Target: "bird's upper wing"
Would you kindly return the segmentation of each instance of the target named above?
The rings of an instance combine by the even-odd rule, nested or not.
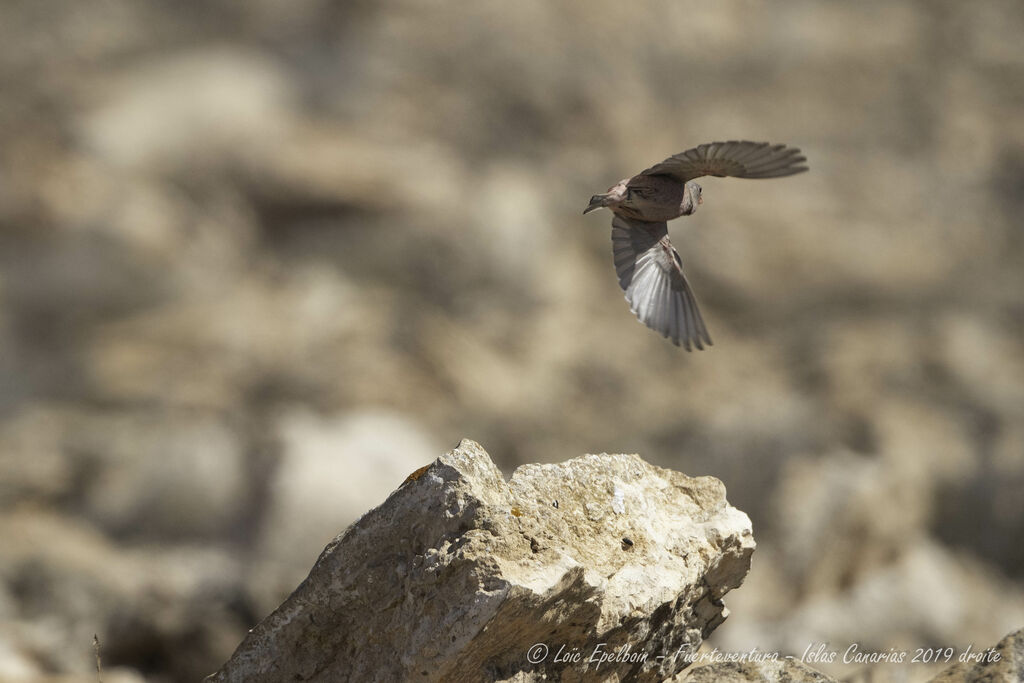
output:
[[[807,170],[806,159],[797,148],[771,144],[766,142],[758,143],[747,141],[730,141],[703,144],[673,156],[642,172],[641,175],[667,175],[684,182],[703,176],[728,176],[744,178],[770,178],[787,176]]]
[[[612,222],[612,234],[614,261],[620,284],[633,313],[646,325],[663,336],[670,338],[675,345],[682,345],[689,351],[693,347],[700,349],[712,344],[692,291],[682,271],[680,257],[669,241],[666,222],[646,222],[629,219],[616,215]]]

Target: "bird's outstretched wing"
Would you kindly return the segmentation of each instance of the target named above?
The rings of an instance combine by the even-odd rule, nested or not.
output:
[[[798,148],[747,141],[730,141],[703,144],[673,156],[644,171],[639,175],[668,175],[684,183],[702,176],[753,178],[771,178],[787,176],[806,171],[805,159]]]
[[[666,223],[637,221],[616,215],[612,222],[612,234],[614,261],[620,284],[633,313],[648,327],[671,340],[677,346],[681,344],[689,351],[693,347],[700,349],[712,344],[692,291],[682,271],[680,257],[669,241]]]

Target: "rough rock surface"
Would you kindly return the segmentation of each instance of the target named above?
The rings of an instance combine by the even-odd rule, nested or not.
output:
[[[747,662],[725,662],[693,667],[672,680],[680,683],[837,683],[836,679],[828,676],[794,659],[783,659],[775,661]]]
[[[973,655],[972,661],[959,662],[932,679],[930,683],[985,683],[999,681],[1024,681],[1024,628],[1005,636],[995,647],[983,651],[973,647],[969,655]]]
[[[287,600],[248,635],[225,666],[207,681],[352,680],[535,680],[545,676],[574,681],[597,676],[605,680],[663,680],[686,667],[685,659],[726,616],[722,595],[740,585],[749,568],[754,545],[749,517],[727,504],[722,482],[710,477],[693,478],[649,465],[634,455],[587,455],[561,464],[520,466],[507,483],[479,444],[466,441],[408,479],[386,502],[368,513],[327,546],[307,578]],[[625,646],[631,654],[626,662],[599,662],[601,654],[624,653]]]

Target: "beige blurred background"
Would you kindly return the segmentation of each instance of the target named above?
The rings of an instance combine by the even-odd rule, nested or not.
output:
[[[725,600],[732,613],[710,645],[799,655],[811,644],[870,650],[989,646],[1024,623],[1024,8],[1020,2],[515,2],[82,2],[20,0],[0,7],[0,680],[93,679],[92,634],[99,634],[108,680],[193,681],[220,665],[247,630],[295,587],[329,538],[464,435],[480,441],[507,473],[519,463],[560,461],[587,452],[636,452],[655,464],[723,479],[732,502],[752,516],[758,548],[747,584]],[[580,215],[591,195],[667,156],[702,142],[737,138],[787,143],[803,148],[812,172],[777,182],[705,179],[702,211],[671,228],[716,343],[708,352],[686,354],[648,331],[629,314],[611,264],[609,214]],[[935,673],[934,666],[820,667],[833,674],[916,681]]]

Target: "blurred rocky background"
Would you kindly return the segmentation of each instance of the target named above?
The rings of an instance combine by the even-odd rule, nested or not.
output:
[[[732,616],[711,640],[721,650],[778,650],[798,656],[817,642],[839,650],[987,647],[1024,623],[1024,27],[1024,6],[1016,0],[827,3],[677,2],[254,2],[10,1],[0,11],[0,680],[94,680],[92,634],[100,637],[107,681],[193,681],[219,667],[250,627],[295,588],[328,540],[422,466],[466,436],[479,440],[506,471],[523,462],[558,462],[586,452],[636,452],[656,464],[724,480],[732,503],[752,516],[758,548],[747,584],[728,598]],[[812,172],[772,182],[705,179],[703,210],[671,227],[716,345],[689,355],[642,327],[627,310],[612,267],[608,214],[580,215],[590,195],[668,155],[702,142],[735,138],[789,143],[805,150]],[[831,674],[914,681],[935,673],[935,667],[815,665]]]

